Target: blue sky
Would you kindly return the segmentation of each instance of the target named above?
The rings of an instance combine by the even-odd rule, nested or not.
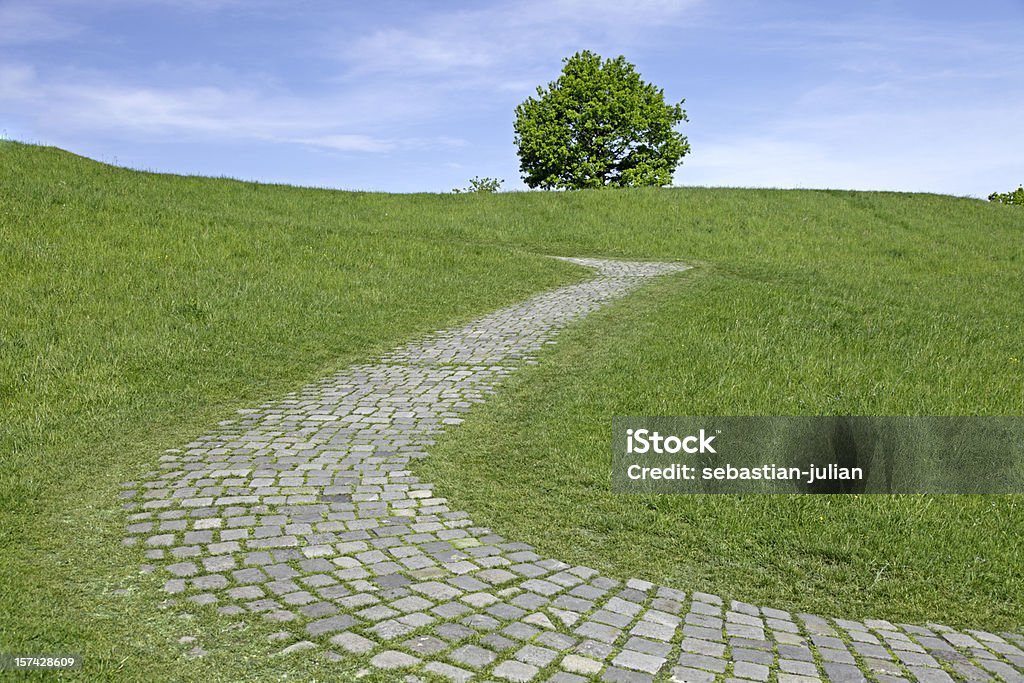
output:
[[[663,87],[669,100],[685,99],[690,122],[681,126],[693,149],[675,175],[676,185],[849,188],[924,191],[983,197],[1024,183],[1024,0],[831,2],[727,0],[525,0],[514,2],[443,0],[358,2],[239,0],[0,0],[0,133],[8,138],[58,146],[99,160],[142,169],[349,189],[444,192],[478,175],[504,178],[506,189],[522,189],[512,129],[515,106],[559,74],[562,58],[586,48],[610,58],[623,53],[645,79]]]

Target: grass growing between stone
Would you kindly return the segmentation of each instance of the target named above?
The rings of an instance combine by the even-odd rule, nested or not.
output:
[[[946,623],[963,627],[1020,628],[1024,611],[1024,502],[1020,496],[797,497],[793,496],[620,496],[609,493],[612,415],[823,414],[936,415],[1022,414],[1022,256],[1024,220],[998,207],[952,198],[854,193],[680,190],[673,192],[593,195],[604,221],[552,221],[549,234],[536,238],[555,248],[576,238],[624,255],[697,260],[698,268],[650,286],[566,331],[538,366],[524,371],[420,464],[420,475],[480,522],[569,562],[587,564],[615,576],[631,576],[785,609],[845,617]]]
[[[160,610],[156,581],[138,575],[142,554],[119,546],[125,519],[116,502],[119,484],[151,469],[162,450],[183,444],[240,408],[254,405],[429,331],[470,319],[586,274],[566,264],[513,249],[407,233],[389,214],[390,197],[153,175],[106,167],[56,150],[3,143],[0,151],[0,471],[0,651],[25,654],[78,653],[87,657],[87,677],[150,680],[256,680],[310,665],[267,661],[250,670],[266,639],[232,631],[208,634],[199,644],[223,639],[219,652],[201,660],[187,658],[178,638],[222,622],[177,617]],[[447,215],[412,198],[418,224],[446,223]]]
[[[564,333],[539,367],[524,370],[436,449],[421,471],[478,521],[568,561],[782,607],[987,627],[1020,626],[1023,521],[1020,498],[625,498],[608,493],[610,421],[613,415],[731,413],[1021,414],[1021,283],[1024,219],[1012,208],[947,197],[869,193],[703,189],[477,196],[365,194],[136,173],[97,164],[53,150],[4,143],[0,156],[0,652],[85,654],[87,680],[240,680],[346,678],[362,666],[358,660],[325,668],[309,657],[268,658],[267,626],[160,608],[159,581],[138,573],[142,552],[120,546],[125,520],[116,503],[119,484],[151,469],[161,451],[187,442],[220,419],[425,333],[473,318],[587,274],[539,254],[685,260],[699,267],[649,287]],[[191,659],[180,636],[195,636],[210,655]]]

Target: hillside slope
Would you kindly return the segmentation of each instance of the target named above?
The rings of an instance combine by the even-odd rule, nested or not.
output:
[[[1024,517],[1019,498],[841,499],[635,499],[610,496],[604,470],[610,418],[617,414],[1024,414],[1024,267],[1024,211],[975,200],[919,194],[695,188],[483,195],[396,195],[342,192],[144,173],[107,166],[55,149],[0,142],[0,568],[0,639],[6,651],[85,651],[96,675],[123,676],[123,663],[192,680],[249,676],[244,663],[177,661],[174,616],[156,610],[161,594],[137,572],[138,553],[119,546],[123,521],[115,505],[118,483],[150,470],[162,449],[179,446],[240,407],[281,395],[307,381],[421,335],[588,275],[544,254],[686,261],[696,266],[589,319],[460,428],[423,466],[459,507],[511,537],[620,576],[635,573],[676,585],[779,606],[991,627],[1017,626],[1024,609]],[[250,646],[240,635],[220,634],[238,649]],[[127,586],[131,601],[111,593]]]

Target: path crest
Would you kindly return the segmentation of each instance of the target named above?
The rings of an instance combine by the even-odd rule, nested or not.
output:
[[[125,482],[121,496],[128,518],[126,545],[144,545],[149,570],[166,576],[165,591],[179,600],[214,606],[223,615],[256,615],[281,625],[281,650],[338,660],[348,653],[369,656],[372,667],[395,670],[396,679],[539,681],[678,681],[705,683],[723,679],[790,683],[918,680],[927,683],[964,679],[1024,682],[1024,636],[898,624],[877,620],[859,622],[798,614],[668,588],[637,579],[623,581],[537,554],[531,546],[506,540],[457,511],[409,472],[409,460],[424,457],[438,433],[461,422],[464,413],[493,393],[504,378],[526,363],[565,326],[633,290],[652,277],[686,269],[683,264],[563,259],[598,270],[594,279],[541,294],[460,327],[440,331],[384,355],[378,363],[356,365],[278,400],[247,411],[180,449],[169,450],[140,482]]]

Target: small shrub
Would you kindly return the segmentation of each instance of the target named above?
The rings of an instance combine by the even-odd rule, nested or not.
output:
[[[453,188],[452,193],[493,193],[498,192],[504,180],[495,178],[485,177],[482,178],[477,176],[471,179],[469,185],[465,188]]]
[[[1009,205],[1024,206],[1024,186],[1019,186],[1015,191],[1003,193],[992,193],[987,197],[990,202],[1000,203]]]

